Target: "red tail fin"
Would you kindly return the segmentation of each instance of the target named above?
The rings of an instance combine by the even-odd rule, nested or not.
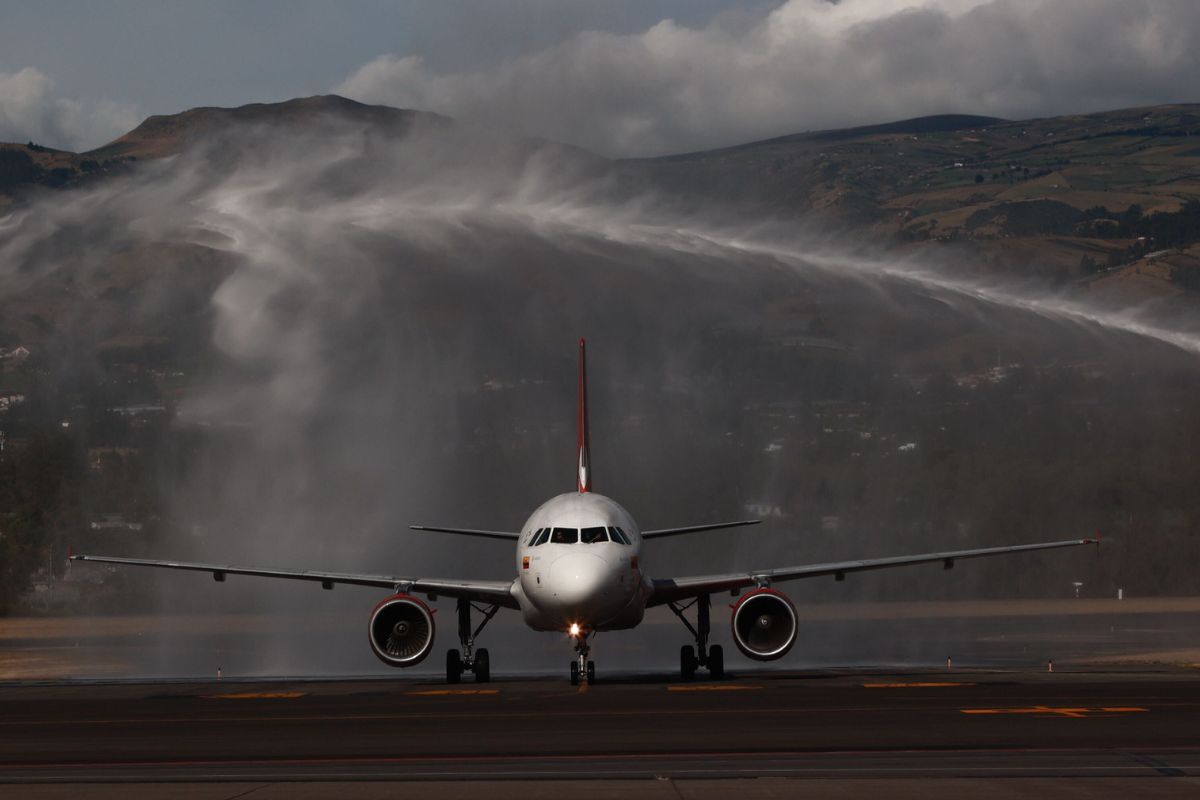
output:
[[[582,493],[591,491],[590,452],[587,407],[587,393],[585,339],[581,338],[579,344],[578,412],[577,417],[578,442],[577,463],[577,490]]]

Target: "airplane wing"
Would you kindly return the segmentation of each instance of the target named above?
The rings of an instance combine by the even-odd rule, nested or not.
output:
[[[514,609],[519,607],[510,592],[511,582],[497,581],[465,581],[313,571],[300,571],[221,565],[202,563],[84,555],[72,555],[70,560],[206,572],[211,573],[216,581],[221,582],[230,574],[319,582],[324,589],[332,589],[335,584],[379,587],[393,590],[468,599]]]
[[[487,538],[510,540],[517,540],[521,534],[517,532],[456,528],[415,525],[410,525],[409,529],[420,531],[442,532],[463,535]]]
[[[950,569],[957,560],[1100,543],[1098,539],[1077,539],[1040,543],[967,550],[951,551],[863,560],[838,562],[718,575],[653,580],[653,592],[647,604],[653,606],[716,592],[797,579],[832,575],[841,581],[847,573],[943,561],[944,568]]]
[[[763,520],[755,519],[739,521],[707,524],[645,531],[641,532],[642,539],[658,538],[708,530],[746,526],[759,524]]]

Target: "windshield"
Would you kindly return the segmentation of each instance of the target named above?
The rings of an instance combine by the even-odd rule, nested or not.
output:
[[[608,536],[604,527],[590,527],[581,529],[580,534],[580,541],[585,544],[599,543],[608,541]]]
[[[620,543],[624,545],[632,545],[631,541],[622,529],[618,527],[613,527],[609,529],[612,540]]]
[[[563,528],[555,527],[550,538],[550,543],[561,544],[573,544],[577,542],[578,536],[578,530],[574,528]]]

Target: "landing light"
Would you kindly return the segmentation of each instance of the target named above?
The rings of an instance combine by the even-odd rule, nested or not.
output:
[[[569,634],[573,637],[578,637],[580,633],[580,626],[576,623],[571,623],[569,630]]]

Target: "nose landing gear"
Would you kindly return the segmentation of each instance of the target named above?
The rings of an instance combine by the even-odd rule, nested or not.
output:
[[[712,679],[717,680],[724,678],[724,666],[723,649],[721,645],[708,645],[710,630],[710,595],[704,594],[686,604],[668,603],[669,608],[679,618],[694,637],[696,642],[695,647],[688,645],[681,647],[680,660],[680,672],[684,681],[694,680],[698,667],[706,667]],[[696,624],[694,627],[683,613],[694,606],[696,610]]]
[[[466,671],[474,672],[476,682],[485,683],[490,681],[490,654],[486,648],[474,649],[474,640],[500,608],[497,604],[483,607],[476,606],[466,599],[457,599],[458,635],[462,651],[453,648],[447,652],[446,665],[446,683],[455,684],[460,683],[462,674]],[[479,625],[472,632],[471,621],[471,612],[473,608],[485,616]]]
[[[572,687],[580,684],[581,680],[589,684],[596,683],[596,671],[594,661],[589,660],[590,648],[588,644],[589,633],[581,631],[573,634],[577,659],[570,664],[570,680]]]

